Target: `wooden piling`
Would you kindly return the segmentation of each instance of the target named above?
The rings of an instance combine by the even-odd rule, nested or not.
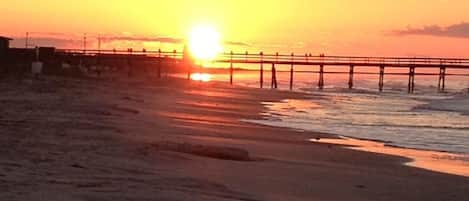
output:
[[[233,51],[231,51],[230,54],[230,85],[233,85],[233,71],[234,73],[233,64]]]
[[[276,62],[272,63],[272,88],[278,89],[277,88],[277,77],[275,64],[279,62],[278,61],[279,54],[277,51],[275,61]]]
[[[438,91],[440,92],[444,92],[445,90],[445,82],[446,72],[446,68],[444,67],[440,67],[439,78],[438,87]]]
[[[160,78],[161,78],[161,72],[162,60],[161,49],[158,49],[158,61],[157,66],[158,64],[157,69],[157,77]]]
[[[324,65],[322,64],[321,63],[319,71],[319,76],[318,87],[321,91],[324,87]]]
[[[408,93],[412,93],[414,92],[415,84],[415,67],[410,67],[409,70],[409,78],[408,89]]]
[[[291,61],[290,76],[290,90],[293,90],[293,86],[294,72],[294,53],[292,53],[291,56]]]
[[[96,71],[97,77],[101,77],[102,68],[101,67],[101,59],[100,52],[98,52],[96,56]]]
[[[133,70],[132,67],[131,56],[133,51],[132,48],[129,48],[128,51],[128,71],[127,73],[128,77],[132,77],[132,73],[133,75],[132,70]]]
[[[262,90],[264,81],[263,74],[263,70],[264,72],[263,67],[263,52],[260,52],[260,62],[261,60],[260,65],[260,87]]]
[[[349,84],[349,89],[353,89],[354,84],[353,80],[354,82],[354,65],[350,65],[349,74],[349,79],[348,86]]]
[[[272,68],[271,73],[272,71],[271,87],[272,89],[276,89],[278,88],[277,81],[276,70],[275,63],[272,63]]]
[[[380,66],[380,70],[379,85],[379,91],[382,92],[383,90],[384,84],[384,80],[385,66],[383,65]]]

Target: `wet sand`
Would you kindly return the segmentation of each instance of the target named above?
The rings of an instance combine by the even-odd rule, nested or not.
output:
[[[385,143],[373,141],[355,139],[344,137],[340,139],[324,139],[320,141],[321,143],[338,144],[344,145],[351,149],[396,156],[407,157],[413,160],[405,163],[405,165],[411,166],[444,173],[463,176],[469,178],[469,155],[465,154],[461,154],[426,150],[420,150],[390,146]],[[315,139],[311,139],[311,141],[315,141]]]
[[[239,121],[243,119],[261,119],[264,108],[260,102],[272,102],[290,98],[303,98],[305,94],[233,87],[218,83],[203,83],[172,79],[151,79],[110,81],[106,80],[80,80],[47,77],[40,80],[0,80],[0,144],[0,200],[199,200],[350,200],[389,201],[402,200],[417,201],[466,200],[469,196],[469,178],[401,165],[412,160],[408,158],[360,151],[345,148],[341,145],[310,142],[310,138],[333,138],[316,133],[264,126]]]

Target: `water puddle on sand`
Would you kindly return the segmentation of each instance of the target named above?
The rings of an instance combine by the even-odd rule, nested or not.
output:
[[[327,143],[343,145],[350,149],[381,154],[404,157],[412,159],[414,161],[404,164],[406,165],[442,173],[469,177],[469,154],[457,154],[442,152],[419,150],[395,147],[388,146],[383,143],[343,137],[342,139],[322,139],[318,141],[314,139],[309,140],[319,143]]]

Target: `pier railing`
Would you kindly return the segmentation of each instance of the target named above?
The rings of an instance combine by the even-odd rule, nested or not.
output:
[[[297,55],[293,54],[289,55],[265,54],[249,54],[229,53],[225,53],[216,58],[220,62],[230,62],[231,58],[236,63],[260,63],[291,64],[291,63],[299,65],[318,65],[322,64],[327,65],[340,65],[338,66],[354,64],[356,66],[370,66],[385,65],[388,67],[406,67],[413,65],[417,67],[439,67],[443,65],[454,68],[462,67],[466,69],[469,65],[469,59],[451,58],[433,58],[411,57],[369,57],[347,56],[323,56],[301,55]]]
[[[294,78],[294,74],[299,72],[295,70],[295,66],[318,66],[318,70],[309,72],[319,73],[318,84],[318,89],[323,89],[325,84],[325,74],[349,74],[348,84],[349,88],[354,88],[354,74],[379,74],[378,87],[381,92],[384,86],[384,75],[404,75],[408,76],[408,92],[413,93],[415,86],[415,75],[434,75],[438,76],[438,91],[445,91],[446,77],[454,75],[463,76],[469,76],[469,74],[451,74],[447,73],[447,69],[465,69],[469,70],[469,59],[459,58],[394,57],[372,57],[350,56],[338,56],[303,54],[265,54],[262,52],[254,54],[246,52],[239,53],[231,52],[228,53],[222,53],[212,60],[213,63],[229,63],[230,84],[234,82],[233,76],[236,70],[243,69],[234,65],[245,64],[251,65],[256,64],[259,66],[259,84],[262,89],[264,86],[265,71],[271,71],[271,88],[277,88],[277,65],[290,66],[290,78],[289,87],[293,90]],[[136,51],[131,49],[123,50],[91,50],[69,49],[56,50],[62,53],[81,56],[96,57],[100,55],[117,55],[126,56],[131,55],[135,56],[139,55],[146,59],[170,59],[178,62],[182,62],[184,57],[184,53],[176,50],[170,51],[161,51],[163,50],[152,51],[140,50]],[[355,67],[362,67],[379,68],[379,73],[356,72]],[[341,66],[345,68],[345,71],[337,72],[329,72],[325,70],[325,66]],[[439,73],[415,73],[418,68],[430,69],[428,68],[439,69]],[[399,73],[385,72],[389,68],[403,68],[408,69],[408,73]],[[188,74],[192,73],[190,67],[188,67]],[[266,69],[270,66],[270,70]]]

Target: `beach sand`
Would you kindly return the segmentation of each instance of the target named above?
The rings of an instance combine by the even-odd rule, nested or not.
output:
[[[337,137],[282,128],[275,128],[245,122],[241,119],[261,119],[264,108],[262,103],[305,97],[300,93],[234,87],[220,83],[204,83],[173,79],[161,79],[143,78],[138,80],[76,79],[47,77],[39,80],[0,80],[0,200],[88,201],[153,200],[289,200],[328,201],[342,200],[351,201],[461,201],[469,199],[469,178],[402,165],[412,160],[408,158],[349,149],[337,144],[312,142],[308,139],[320,137],[333,139]]]

